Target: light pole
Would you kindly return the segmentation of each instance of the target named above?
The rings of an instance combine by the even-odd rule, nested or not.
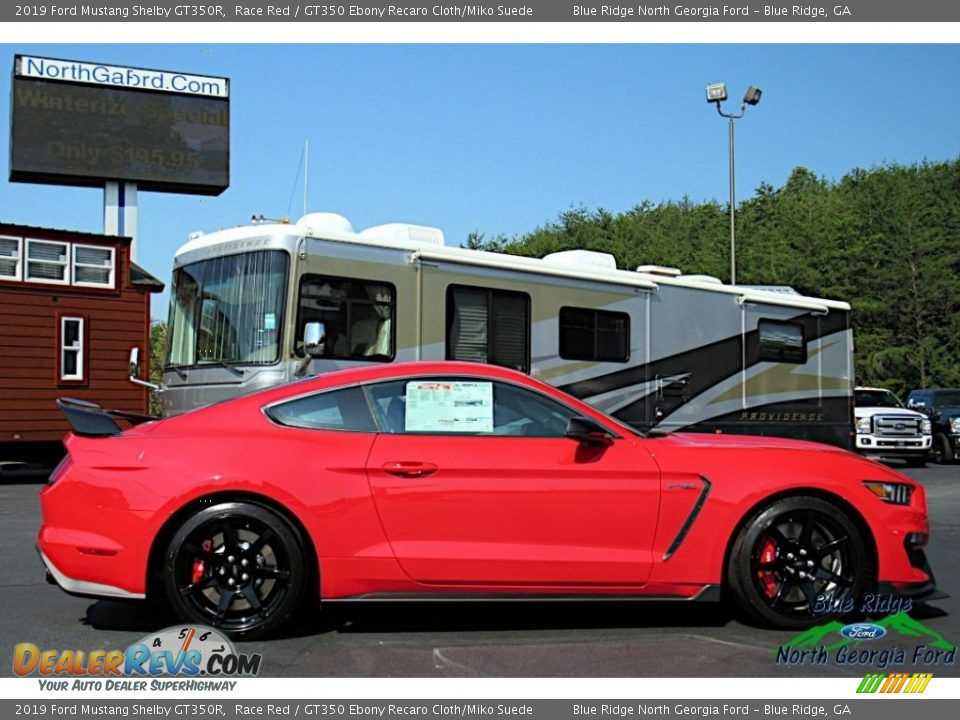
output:
[[[734,140],[734,120],[744,117],[746,105],[758,105],[763,91],[751,85],[748,87],[744,96],[739,114],[722,112],[721,103],[727,99],[726,83],[713,83],[706,86],[706,98],[708,103],[715,103],[718,114],[729,119],[729,186],[730,198],[729,202],[730,226],[730,285],[736,284],[736,246],[735,223],[735,163]]]

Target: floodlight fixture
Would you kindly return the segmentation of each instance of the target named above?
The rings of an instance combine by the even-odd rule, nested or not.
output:
[[[714,83],[706,85],[706,98],[707,102],[714,102],[719,103],[727,99],[727,91],[725,83]]]
[[[747,105],[755,106],[759,103],[762,93],[760,88],[750,85],[745,92],[739,112],[724,112],[720,104],[728,99],[726,83],[711,83],[706,86],[706,98],[708,103],[714,103],[720,116],[728,119],[729,125],[729,185],[730,197],[729,204],[730,226],[730,284],[736,284],[736,260],[735,175],[734,130],[734,121],[744,116]]]

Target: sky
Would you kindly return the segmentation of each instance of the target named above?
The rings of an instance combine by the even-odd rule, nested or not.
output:
[[[715,200],[726,205],[728,194],[728,124],[705,99],[706,83],[727,82],[731,99],[724,109],[735,112],[748,84],[763,89],[762,100],[735,123],[737,202],[752,196],[761,182],[780,187],[798,165],[834,181],[855,168],[956,160],[960,155],[960,95],[950,90],[960,70],[960,46],[939,44],[323,44],[0,44],[0,58],[11,70],[15,53],[228,77],[231,89],[231,186],[217,197],[139,192],[138,264],[168,283],[174,254],[190,233],[246,224],[254,214],[294,220],[304,213],[303,154],[309,145],[306,210],[336,212],[348,217],[356,230],[387,222],[408,222],[442,228],[448,245],[462,245],[471,232],[518,238],[574,207],[624,212],[644,201]],[[103,231],[103,190],[8,182],[5,172],[0,183],[0,221],[92,232]],[[11,72],[0,72],[0,117],[9,118]],[[153,316],[166,317],[167,293],[153,299]],[[0,157],[9,158],[9,130],[0,133]]]

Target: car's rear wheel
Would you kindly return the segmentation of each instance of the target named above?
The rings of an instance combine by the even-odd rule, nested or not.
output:
[[[732,548],[728,568],[729,587],[742,610],[754,619],[763,623],[787,628],[805,628],[857,611],[872,576],[871,564],[860,532],[848,516],[833,504],[816,497],[792,497],[778,500],[764,507],[745,523]]]
[[[164,585],[169,602],[184,621],[212,626],[235,638],[248,638],[265,634],[275,629],[291,616],[301,603],[307,584],[305,554],[300,533],[280,515],[265,507],[245,502],[226,502],[202,509],[184,521],[169,543],[164,560]]]

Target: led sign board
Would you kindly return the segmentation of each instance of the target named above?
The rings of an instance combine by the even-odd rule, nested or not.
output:
[[[11,112],[10,181],[96,186],[108,181],[134,182],[143,190],[218,195],[229,186],[229,80],[222,78],[18,55],[14,64]]]

